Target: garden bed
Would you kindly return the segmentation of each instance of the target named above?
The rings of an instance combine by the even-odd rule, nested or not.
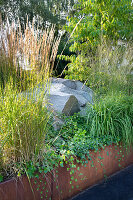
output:
[[[33,200],[33,199],[37,200],[44,199],[59,200],[68,199],[78,193],[90,186],[95,184],[119,170],[133,163],[133,150],[131,149],[127,151],[125,148],[115,145],[106,146],[105,149],[100,149],[96,152],[97,151],[90,151],[91,160],[85,159],[85,161],[81,163],[77,163],[77,159],[74,160],[72,165],[66,162],[64,163],[64,167],[60,166],[48,173],[44,174],[42,173],[35,177],[30,179],[30,182],[26,176],[21,177],[16,180],[14,179],[1,183],[0,184],[0,200]]]
[[[50,77],[56,74],[57,69],[53,70],[60,40],[62,34],[57,35],[53,25],[50,29],[46,29],[36,26],[34,22],[29,21],[27,16],[27,24],[21,27],[19,22],[11,24],[7,22],[1,24],[0,30],[2,34],[2,41],[0,51],[0,66],[1,70],[0,81],[0,182],[0,200],[37,200],[46,199],[63,200],[71,198],[74,195],[106,178],[117,171],[133,163],[133,122],[133,104],[132,79],[132,44],[121,47],[112,43],[113,41],[109,41],[112,36],[106,42],[99,31],[94,44],[89,42],[86,47],[87,51],[81,48],[81,54],[75,54],[75,46],[69,47],[73,52],[71,56],[65,55],[58,55],[57,60],[61,61],[65,59],[68,63],[61,73],[63,77],[82,81],[80,91],[77,85],[70,87],[67,95],[71,95],[72,90],[74,90],[75,98],[75,103],[70,102],[70,108],[74,108],[73,112],[64,112],[64,109],[58,110],[67,115],[75,113],[73,116],[66,116],[50,109],[48,94],[51,86]],[[103,58],[108,61],[102,64]],[[82,112],[75,114],[80,108]],[[97,38],[101,39],[98,45]],[[57,93],[57,84],[54,89]],[[125,66],[125,60],[129,62]],[[70,84],[64,84],[63,88]],[[57,95],[53,91],[53,96]],[[55,106],[60,107],[60,103],[59,104]],[[88,85],[91,89],[87,88]]]

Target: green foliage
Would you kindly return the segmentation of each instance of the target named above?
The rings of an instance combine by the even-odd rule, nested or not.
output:
[[[109,136],[121,139],[125,145],[129,145],[133,144],[133,135],[132,137],[133,129],[133,97],[131,96],[127,96],[120,94],[121,95],[116,94],[118,95],[107,96],[103,99],[98,102],[91,108],[90,109],[88,113],[88,126],[90,127],[89,131],[91,136],[95,135],[98,137],[104,136]]]
[[[22,0],[13,0],[15,1],[9,0],[0,0],[0,4],[1,6],[0,10],[4,18],[8,17],[11,21],[13,21],[17,19],[19,17],[22,25],[26,24],[26,15],[28,15],[31,22],[33,19],[34,18],[37,24],[40,22],[42,27],[42,25],[45,26],[49,23],[52,24],[56,24],[57,26],[61,25],[65,23],[65,20],[63,15],[62,12],[65,12],[67,16],[69,6],[71,7],[74,5],[74,1],[72,0],[69,1],[69,4],[67,0],[45,0],[47,1],[41,0],[26,0],[28,1]]]
[[[85,117],[80,116],[79,114],[75,114],[75,115],[71,117],[67,117],[65,120],[65,123],[59,133],[60,136],[61,134],[62,140],[55,140],[53,144],[56,148],[57,151],[61,153],[64,153],[66,156],[73,155],[77,156],[83,159],[84,159],[87,155],[90,160],[89,150],[98,150],[98,148],[100,148],[104,146],[109,145],[113,143],[117,143],[120,141],[120,137],[117,137],[113,135],[109,135],[105,133],[105,135],[98,135],[97,132],[93,134],[91,132],[92,123],[91,125],[92,120],[88,125],[88,119]],[[90,111],[88,115],[91,114],[91,111]]]
[[[133,144],[133,136],[132,138],[133,128],[133,100],[132,96],[127,96],[122,94],[116,95],[114,94],[109,96],[109,95],[97,102],[93,105],[88,105],[88,110],[85,117],[79,115],[78,113],[73,116],[69,117],[65,117],[65,122],[60,131],[56,133],[57,137],[52,144],[53,144],[57,151],[67,156],[70,154],[75,155],[83,159],[87,155],[89,159],[89,150],[97,150],[102,147],[107,146],[113,143],[117,144],[121,141],[127,146]]]
[[[73,176],[76,170],[80,171],[80,167],[75,165],[80,163],[86,167],[89,158],[92,167],[94,167],[94,158],[91,154],[91,150],[98,151],[99,149],[112,144],[117,144],[121,141],[127,146],[133,144],[133,138],[132,136],[133,130],[132,126],[133,122],[133,101],[132,97],[121,95],[108,96],[105,98],[88,107],[87,115],[83,117],[77,114],[71,117],[64,117],[65,122],[60,131],[54,131],[53,124],[48,111],[45,105],[44,98],[44,94],[39,87],[40,97],[37,96],[35,88],[31,87],[26,92],[18,93],[17,87],[21,88],[24,81],[26,85],[34,86],[34,84],[39,82],[44,81],[43,90],[44,91],[49,77],[51,52],[53,52],[53,58],[52,62],[54,63],[55,59],[54,53],[57,52],[57,44],[53,49],[49,48],[49,53],[42,46],[42,54],[48,53],[46,58],[42,57],[41,63],[40,61],[40,46],[33,45],[33,50],[39,51],[33,55],[29,56],[30,49],[25,48],[29,59],[35,61],[31,63],[34,72],[36,66],[35,74],[25,74],[13,63],[15,56],[15,48],[9,51],[9,62],[5,53],[5,63],[1,60],[1,69],[0,83],[7,83],[1,87],[0,92],[1,99],[0,100],[0,183],[5,177],[4,170],[11,174],[15,173],[18,177],[25,173],[30,178],[34,177],[39,180],[39,174],[50,172],[58,166],[64,167],[64,163],[69,164],[66,171],[70,171],[71,178],[70,182],[73,190],[73,182],[78,182],[78,178]],[[132,48],[126,47],[112,49],[112,44],[104,43],[104,39],[114,41],[123,37],[127,39],[131,38],[130,29],[132,28],[130,7],[131,2],[129,0],[119,1],[107,1],[101,0],[87,1],[80,0],[75,6],[76,12],[72,11],[72,17],[67,27],[68,32],[71,33],[79,20],[83,16],[81,23],[77,26],[72,38],[73,45],[71,45],[70,50],[76,53],[69,56],[60,56],[61,59],[65,59],[69,62],[67,74],[69,78],[76,79],[83,81],[101,94],[118,90],[120,90],[131,95],[133,90],[131,89],[132,83],[131,67],[132,61]],[[32,9],[37,13],[44,15],[42,9],[45,3],[41,1]],[[125,57],[129,62],[127,66],[123,66],[119,69],[118,64],[121,64]],[[38,76],[38,71],[41,67],[45,67],[45,74]],[[20,5],[32,13],[29,5],[25,6],[24,1]],[[102,157],[99,154],[98,158],[101,166],[103,167]],[[49,33],[46,42],[51,41],[49,44],[52,44],[51,36]],[[31,41],[31,31],[29,35],[27,33],[27,41]],[[78,173],[83,181],[85,178],[82,173]],[[43,44],[40,35],[36,36],[40,39],[40,44]],[[14,85],[14,76],[18,78]],[[19,40],[14,47],[18,47]],[[53,9],[54,15],[56,15],[56,10]],[[33,41],[38,43],[33,36]],[[40,191],[42,199],[43,191]],[[10,42],[16,41],[11,38]],[[38,184],[37,190],[41,189]],[[50,33],[54,36],[54,31]],[[60,189],[57,184],[56,189]],[[32,4],[34,1],[28,1]],[[51,0],[48,5],[51,6]],[[17,33],[13,32],[12,36]],[[106,155],[109,156],[108,150]],[[34,58],[38,58],[37,62]],[[58,9],[61,6],[57,5]],[[47,44],[45,47],[50,47]]]
[[[31,160],[34,164],[37,159],[41,159],[42,152],[44,151],[45,147],[44,140],[45,142],[45,136],[47,132],[47,125],[50,115],[45,106],[47,106],[43,103],[44,99],[44,91],[41,95],[41,89],[40,92],[40,96],[35,98],[35,94],[32,90],[28,93],[22,93],[18,94],[16,90],[12,86],[8,84],[3,92],[1,89],[0,110],[0,150],[2,153],[2,163],[5,168],[10,164],[10,168],[14,170],[16,162],[27,162]]]
[[[114,136],[113,140],[111,136],[105,136],[107,135],[99,137],[87,135],[84,134],[85,131],[79,134],[75,134],[73,138],[69,141],[68,146],[70,151],[74,153],[73,154],[82,159],[86,159],[85,158],[86,155],[90,160],[89,150],[96,150],[96,151],[100,148],[102,147],[103,149],[103,146],[110,145],[110,144],[119,142],[119,139],[115,138]]]
[[[101,35],[106,38],[112,41],[112,40],[116,40],[119,38],[124,39],[128,39],[132,37],[132,28],[133,30],[132,23],[133,25],[132,20],[133,20],[132,15],[132,9],[131,0],[125,0],[121,1],[113,0],[98,0],[90,1],[85,0],[80,0],[75,4],[74,9],[74,11],[72,15],[68,20],[69,22],[67,26],[66,25],[66,30],[71,34],[75,26],[76,28],[76,29],[72,36],[72,41],[74,41],[73,45],[71,47],[71,51],[83,51],[86,53],[88,52],[89,48],[97,47],[100,41],[101,37]],[[79,20],[83,15],[83,18],[77,27],[76,26]]]
[[[0,173],[0,182],[2,182],[3,181],[3,177]]]
[[[69,57],[67,56],[60,56],[61,59],[65,59],[71,61],[68,65],[68,70],[64,71],[66,75],[65,78],[71,78],[69,79],[79,80],[86,83],[86,85],[93,89],[93,91],[95,91],[97,95],[99,95],[114,91],[122,91],[130,96],[133,92],[132,87],[133,79],[133,75],[131,74],[132,68],[133,56],[133,46],[132,42],[121,45],[112,46],[110,43],[105,42],[105,40],[102,40],[102,44],[98,45],[95,54],[91,52],[85,55],[82,51],[76,58],[76,54]]]
[[[68,17],[68,24],[64,27],[71,36],[70,41],[72,44],[69,49],[76,54],[69,56],[59,56],[59,58],[70,62],[67,66],[65,71],[65,78],[68,78],[84,82],[95,91],[100,94],[106,93],[113,90],[120,90],[125,92],[128,94],[132,94],[132,78],[130,74],[132,66],[132,28],[132,7],[131,0],[118,1],[114,0],[113,1],[107,0],[93,0],[95,1],[79,0],[75,5],[70,17]],[[124,45],[117,45],[119,40],[123,41]],[[124,64],[124,60],[128,60],[126,64]],[[79,24],[79,20],[81,20]]]
[[[51,147],[46,144],[45,147],[45,152],[42,153],[42,158],[40,161],[38,158],[37,162],[33,163],[32,161],[27,162],[22,165],[22,162],[21,164],[21,168],[23,169],[22,173],[26,172],[27,176],[29,176],[29,178],[34,177],[39,177],[39,174],[44,173],[45,175],[48,171],[49,172],[55,168],[60,162],[60,166],[62,166],[63,162],[62,161],[62,157],[55,152]]]

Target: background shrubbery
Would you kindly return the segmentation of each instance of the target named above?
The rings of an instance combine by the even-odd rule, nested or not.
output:
[[[74,6],[73,11],[68,18],[68,22],[64,29],[69,33],[71,45],[69,49],[72,54],[71,56],[61,55],[60,54],[59,58],[69,61],[69,62],[64,70],[65,77],[67,78],[80,80],[84,82],[95,91],[100,94],[104,94],[111,91],[125,91],[129,96],[132,92],[133,76],[130,74],[133,70],[133,45],[132,41],[133,37],[132,32],[132,19],[132,0],[115,1],[117,0],[110,1],[110,0],[103,1],[94,0],[96,1],[79,0]]]

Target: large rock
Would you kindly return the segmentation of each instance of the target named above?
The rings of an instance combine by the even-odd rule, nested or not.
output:
[[[45,85],[44,84],[38,85],[32,90],[29,90],[21,93],[20,95],[24,96],[27,100],[33,98],[33,100],[37,101],[41,98],[43,98],[43,103],[44,105],[48,105],[48,108],[53,117],[53,126],[55,130],[59,130],[62,126],[64,122],[62,118],[59,114],[63,113],[68,116],[70,115],[70,116],[80,111],[81,116],[82,115],[86,115],[87,109],[87,105],[89,104],[93,104],[92,98],[93,94],[92,90],[79,81],[75,81],[64,79],[59,78],[59,79],[52,78],[49,86],[49,83]]]
[[[49,104],[56,112],[63,113],[66,115],[73,115],[75,113],[80,111],[80,110],[77,98],[74,96],[69,94],[63,93],[58,93],[55,95],[51,95],[50,93],[49,102],[51,104]]]
[[[79,81],[74,81],[66,79],[56,78],[52,78],[50,88],[48,94],[48,100],[50,104],[50,107],[54,109],[56,112],[63,113],[67,115],[72,115],[77,112],[78,112],[83,109],[84,109],[88,102],[89,103],[93,104],[92,98],[93,94],[92,90]]]

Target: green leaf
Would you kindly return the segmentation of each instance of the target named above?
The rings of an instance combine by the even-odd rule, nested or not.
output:
[[[60,162],[60,166],[63,167],[64,167],[63,162]]]
[[[73,177],[72,175],[71,180],[74,180],[74,176]]]
[[[0,173],[0,182],[2,182],[3,181],[3,177]]]
[[[77,167],[78,172],[80,169],[80,167]]]

